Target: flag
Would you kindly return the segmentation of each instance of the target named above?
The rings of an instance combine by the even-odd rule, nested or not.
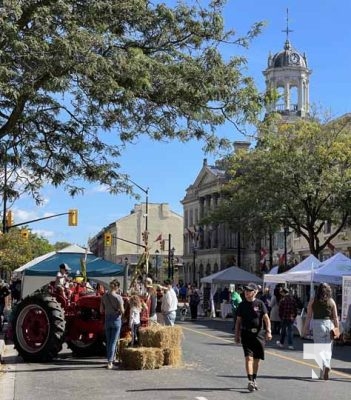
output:
[[[162,241],[162,234],[159,234],[155,240],[153,241],[155,242]]]
[[[260,264],[263,265],[266,261],[266,259],[265,258],[268,252],[267,249],[263,248],[261,248],[260,251]]]
[[[285,265],[285,255],[283,252],[280,256],[279,254],[279,265]]]
[[[191,229],[187,228],[186,228],[191,238],[194,239],[195,234]]]

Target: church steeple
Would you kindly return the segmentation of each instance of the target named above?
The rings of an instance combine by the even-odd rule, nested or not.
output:
[[[309,77],[312,71],[308,69],[306,55],[298,52],[291,44],[289,37],[289,33],[293,32],[289,27],[289,18],[287,9],[287,21],[286,28],[282,31],[286,33],[286,38],[283,50],[273,55],[270,54],[268,58],[268,67],[263,73],[266,79],[266,90],[275,89],[280,94],[279,99],[273,104],[267,105],[267,113],[278,112],[282,114],[285,119],[293,119],[297,117],[306,117],[309,113]]]

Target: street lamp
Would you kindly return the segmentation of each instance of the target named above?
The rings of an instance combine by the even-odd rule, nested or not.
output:
[[[128,261],[128,257],[125,257],[124,260],[125,269],[124,271],[123,288],[123,294],[127,294],[128,279],[129,265]]]
[[[288,226],[284,226],[284,270],[286,273],[287,269],[287,238],[290,233],[289,228]]]
[[[157,281],[158,274],[159,260],[159,252],[158,248],[155,252],[155,275]]]
[[[171,250],[171,276],[173,282],[174,276],[174,258],[175,250],[174,246]]]
[[[146,196],[145,203],[145,230],[143,236],[145,248],[145,252],[146,258],[145,256],[146,270],[146,274],[148,274],[149,255],[148,242],[148,200],[149,188],[147,187],[146,189],[142,187],[128,177],[126,177],[126,179],[143,192],[144,192]]]
[[[191,283],[195,284],[196,278],[196,249],[194,241],[193,243],[193,248],[192,246],[193,254],[193,282]]]

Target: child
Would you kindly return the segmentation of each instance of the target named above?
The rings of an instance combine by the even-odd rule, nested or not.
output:
[[[131,330],[132,338],[131,346],[135,346],[138,342],[138,333],[140,325],[140,314],[142,309],[142,305],[140,297],[136,295],[132,295],[129,300],[130,312],[129,322],[129,326]]]

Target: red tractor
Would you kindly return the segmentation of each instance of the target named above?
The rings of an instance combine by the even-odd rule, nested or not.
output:
[[[58,293],[51,284],[40,291],[28,296],[15,306],[12,316],[9,332],[13,339],[14,345],[19,354],[27,362],[42,362],[55,358],[62,348],[65,341],[75,356],[81,356],[104,355],[105,348],[104,317],[100,312],[101,295],[99,290],[89,292],[84,283],[75,283],[68,298]],[[121,338],[129,332],[128,321],[128,299],[124,298],[126,310],[122,325]],[[143,325],[147,324],[147,315],[142,315]]]

